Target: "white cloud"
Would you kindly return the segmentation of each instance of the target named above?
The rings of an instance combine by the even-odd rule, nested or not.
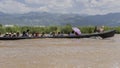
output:
[[[37,12],[41,11],[52,12],[67,13],[72,13],[87,14],[95,15],[96,14],[104,14],[109,13],[120,12],[120,0],[27,0],[20,2],[19,1],[21,0],[0,0],[0,11],[8,13],[25,13],[35,11],[33,12],[37,11]]]
[[[1,1],[0,4],[0,11],[2,11],[6,13],[26,13],[30,11],[30,7],[29,9],[25,4],[12,0],[3,0],[5,1]]]
[[[89,0],[87,1],[88,0],[81,2],[83,3],[83,7],[85,7],[79,12],[86,14],[93,14],[91,15],[100,14],[105,14],[109,13],[120,12],[120,8],[119,10],[120,4],[119,5],[120,1],[120,0]]]
[[[16,13],[22,13],[20,14],[25,13],[26,13],[34,11],[34,12],[37,11],[47,11],[49,10],[45,7],[44,7],[34,8],[36,7],[32,8],[34,7],[29,7],[29,5],[23,3],[13,0],[4,0],[0,2],[0,11],[2,12],[9,13],[13,13],[11,14]]]
[[[48,11],[53,12],[67,12],[67,9],[72,8],[72,0],[25,0],[26,3],[30,5],[40,5],[39,9],[40,8],[43,7],[47,9]]]
[[[26,3],[33,4],[47,4],[51,2],[48,0],[25,0]]]
[[[43,6],[43,7],[36,8],[32,8],[31,12],[32,11],[37,12],[41,11],[44,12],[48,12],[49,11],[48,8]]]

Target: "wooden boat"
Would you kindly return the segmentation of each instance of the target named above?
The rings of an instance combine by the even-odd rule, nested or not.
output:
[[[115,35],[116,31],[114,30],[110,30],[106,31],[99,33],[86,34],[82,34],[78,36],[60,36],[48,37],[49,38],[85,38],[94,37],[98,36],[104,39],[104,38],[113,37]]]
[[[87,38],[97,36],[103,37],[101,38],[105,39],[103,38],[113,37],[116,31],[114,30],[108,30],[110,31],[105,31],[101,33],[97,33],[87,34],[82,34],[78,36],[56,36],[52,37],[48,36],[42,37],[0,37],[0,40],[14,40],[27,39],[33,39],[46,38]]]

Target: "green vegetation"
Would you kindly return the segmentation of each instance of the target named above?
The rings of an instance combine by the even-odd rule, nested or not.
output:
[[[56,32],[68,33],[72,31],[72,26],[68,24],[64,26],[52,26],[40,27],[26,26],[17,26],[9,27],[5,27],[0,24],[0,33],[12,32],[15,33],[13,32],[18,32],[22,33],[22,32],[27,30],[28,28],[32,34],[32,32],[36,32],[43,33],[41,32],[47,33],[54,32],[58,33]],[[93,26],[79,26],[78,28],[80,29],[82,33],[93,33],[94,32],[94,28],[96,27]],[[108,30],[115,29],[119,35],[120,33],[120,27],[107,27],[106,25],[105,30]]]

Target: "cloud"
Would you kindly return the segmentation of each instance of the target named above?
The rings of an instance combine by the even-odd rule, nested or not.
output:
[[[1,1],[0,4],[0,11],[7,13],[25,13],[29,12],[30,8],[28,8],[25,4],[12,0],[3,0],[5,1]]]
[[[81,2],[82,6],[82,9],[78,11],[83,14],[97,15],[95,14],[104,14],[111,13],[120,12],[120,7],[119,9],[120,5],[119,2],[120,4],[120,0],[83,0],[85,1],[81,0],[77,0],[79,5]]]
[[[61,13],[71,13],[86,14],[94,15],[98,14],[102,14],[111,13],[120,12],[120,7],[119,9],[120,5],[120,0],[0,0],[0,10],[1,12],[10,13],[21,13],[36,12],[41,12],[42,10],[42,12],[46,11],[44,12]]]
[[[14,13],[20,13],[21,14],[30,12],[41,11],[47,11],[48,9],[46,7],[42,6],[38,8],[36,7],[32,7],[24,3],[18,2],[20,1],[10,0],[3,0],[1,1],[0,2],[0,10],[1,12],[13,14]]]
[[[70,8],[72,8],[72,0],[25,0],[25,1],[27,4],[35,6],[35,5],[40,6],[38,8],[44,7],[45,8],[50,12],[68,12],[66,11]]]

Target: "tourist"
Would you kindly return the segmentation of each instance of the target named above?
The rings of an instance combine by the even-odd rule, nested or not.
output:
[[[50,32],[50,36],[53,37],[55,36],[55,32]]]
[[[95,33],[99,32],[99,30],[97,26],[96,25],[94,31]]]
[[[63,36],[63,35],[60,31],[59,33],[58,31],[57,36]]]
[[[45,35],[44,31],[43,33],[42,31],[41,37],[44,37]]]
[[[35,37],[35,32],[32,32],[32,33],[31,37]]]
[[[97,33],[102,32],[104,32],[104,26],[99,27],[99,29],[96,25],[94,31],[95,32],[99,32]]]
[[[104,26],[101,26],[99,30],[99,32],[104,32]]]
[[[29,37],[30,30],[28,30],[30,29],[26,30],[26,36]]]
[[[37,31],[35,34],[35,37],[39,37],[39,33]],[[43,34],[43,36],[44,36],[44,35]]]
[[[26,37],[26,32],[24,30],[22,33],[23,38],[24,37]]]
[[[29,37],[29,29],[25,31],[23,31],[22,36],[25,37]]]
[[[13,33],[12,37],[17,37],[16,33]]]
[[[7,31],[6,34],[5,33],[4,37],[9,37],[9,35]]]
[[[20,35],[19,31],[18,33],[17,31],[16,36],[19,37]]]
[[[68,35],[71,36],[75,36],[75,32],[73,31]]]

